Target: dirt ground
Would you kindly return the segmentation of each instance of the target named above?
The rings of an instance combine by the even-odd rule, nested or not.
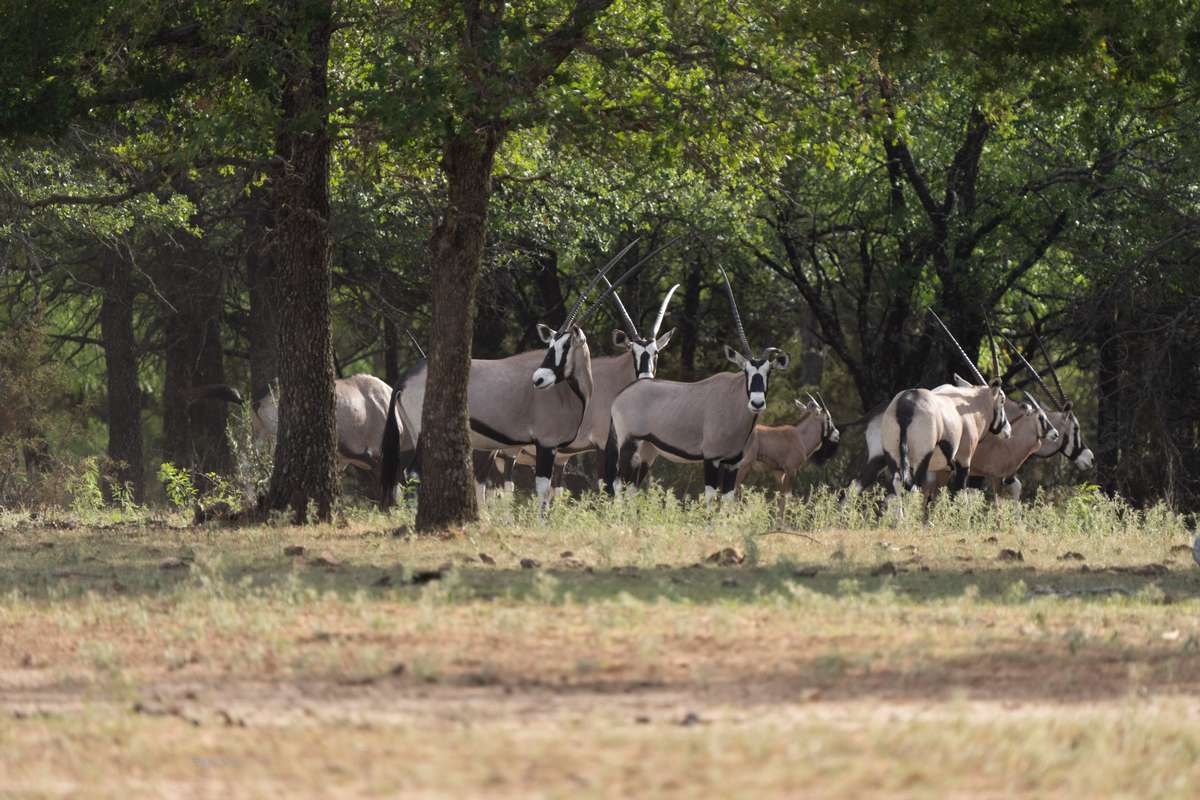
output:
[[[1047,541],[1012,532],[967,539],[935,531],[771,536],[747,548],[724,531],[691,531],[652,546],[618,531],[601,548],[597,531],[475,530],[444,540],[423,540],[372,529],[201,533],[151,526],[105,530],[21,528],[0,535],[0,797],[417,796],[543,797],[710,796],[1192,796],[1200,778],[1200,576],[1174,540],[1139,546],[1084,537]]]

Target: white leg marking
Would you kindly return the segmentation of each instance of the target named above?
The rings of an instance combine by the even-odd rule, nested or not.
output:
[[[717,492],[717,488],[715,486],[711,486],[705,485],[705,499],[706,503],[711,501],[716,496]]]
[[[504,492],[512,493],[515,489],[515,483],[511,480],[506,480],[504,484]]]
[[[536,492],[543,508],[548,506],[550,499],[551,482],[550,478],[544,477],[536,477],[535,482]]]
[[[736,499],[736,491],[731,491],[729,492],[723,493],[721,500],[722,504],[733,503]]]

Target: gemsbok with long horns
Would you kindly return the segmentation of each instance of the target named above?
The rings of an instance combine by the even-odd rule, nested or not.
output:
[[[659,354],[670,342],[674,329],[658,335],[670,301],[680,285],[676,284],[669,289],[660,306],[648,338],[642,336],[617,292],[612,292],[612,299],[617,307],[625,329],[613,329],[613,341],[616,347],[626,350],[622,355],[592,358],[592,394],[575,440],[558,451],[556,458],[556,474],[561,473],[561,468],[571,457],[594,450],[599,452],[597,485],[603,486],[605,446],[607,442],[613,400],[626,387],[638,380],[655,379]],[[516,463],[526,465],[535,464],[535,454],[527,446],[516,457]]]
[[[971,485],[981,489],[984,482],[990,482],[998,497],[1002,491],[1012,499],[1020,499],[1023,484],[1015,474],[1030,456],[1041,459],[1062,455],[1078,469],[1086,471],[1093,467],[1094,455],[1083,441],[1079,420],[1073,412],[1073,404],[1065,397],[1053,364],[1040,339],[1035,337],[1051,371],[1058,393],[1051,391],[1037,371],[1014,344],[1006,339],[1006,342],[1056,407],[1055,411],[1044,412],[1047,423],[1055,429],[1057,436],[1043,436],[1033,452],[1018,460],[1002,450],[996,454],[996,443],[985,441],[976,456],[970,480]],[[1014,439],[1019,435],[1014,424]]]
[[[605,486],[612,495],[624,484],[636,484],[659,453],[673,462],[704,464],[705,496],[709,500],[721,489],[729,499],[733,494],[737,469],[741,466],[758,415],[764,409],[771,370],[787,368],[789,356],[779,348],[767,347],[758,358],[754,357],[746,337],[728,277],[722,268],[722,275],[742,349],[741,353],[725,345],[725,357],[740,368],[738,373],[722,373],[697,382],[637,381],[626,388],[614,399],[605,459]]]
[[[593,391],[592,363],[586,335],[581,325],[609,295],[661,249],[653,251],[630,268],[580,318],[580,312],[591,291],[615,264],[636,244],[636,238],[603,267],[584,289],[558,330],[541,323],[536,328],[546,347],[544,351],[529,351],[497,360],[473,359],[470,366],[468,397],[470,440],[473,450],[512,450],[533,446],[536,452],[536,490],[543,509],[549,504],[551,474],[557,450],[576,440]],[[401,378],[392,394],[391,405],[399,405],[415,446],[414,458],[419,472],[421,444],[421,420],[427,374],[426,364],[422,361]],[[400,477],[401,432],[393,425],[394,415],[390,414],[382,445],[385,508]]]
[[[897,493],[925,487],[931,474],[946,469],[954,470],[951,491],[957,491],[965,486],[975,451],[983,437],[990,434],[1005,439],[1011,438],[1012,430],[1006,411],[1006,398],[1001,382],[995,343],[990,337],[993,371],[992,381],[986,381],[939,317],[930,309],[930,313],[945,332],[981,385],[966,387],[940,386],[938,392],[926,389],[913,389],[902,391],[894,397],[880,419],[880,440],[888,465],[893,471],[893,486]]]
[[[736,475],[736,484],[738,489],[755,465],[762,465],[776,473],[778,478],[777,499],[781,512],[786,506],[786,497],[792,477],[806,464],[823,465],[837,453],[840,435],[827,405],[810,394],[806,403],[797,398],[792,401],[801,413],[799,420],[791,425],[775,426],[755,425],[743,462]]]

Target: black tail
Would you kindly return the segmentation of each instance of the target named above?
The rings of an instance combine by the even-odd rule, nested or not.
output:
[[[243,404],[244,400],[239,391],[230,385],[217,383],[219,384],[207,384],[193,387],[187,391],[187,403],[191,403],[203,400],[214,400],[237,404]]]
[[[394,491],[399,482],[401,434],[397,411],[398,400],[401,392],[400,387],[392,391],[381,447],[381,466],[380,470],[381,488],[381,509],[386,510],[391,506]]]
[[[604,472],[603,477],[605,485],[605,491],[612,497],[615,493],[614,486],[617,474],[619,456],[616,436],[610,418],[610,427],[605,449],[604,466]]]
[[[899,456],[898,473],[905,490],[911,490],[914,484],[912,466],[909,457],[907,438],[907,430],[912,421],[915,409],[914,400],[909,393],[905,393],[898,402],[896,407],[897,421],[899,428]]]

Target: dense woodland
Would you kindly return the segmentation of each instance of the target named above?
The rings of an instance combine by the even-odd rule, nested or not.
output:
[[[196,397],[196,387],[225,382],[256,398],[277,380],[282,419],[266,505],[328,519],[339,489],[334,464],[332,384],[336,376],[368,371],[391,383],[426,350],[432,375],[423,429],[436,445],[425,467],[418,523],[435,528],[475,516],[466,439],[465,385],[468,357],[498,357],[539,346],[536,323],[559,324],[596,267],[636,237],[635,256],[681,236],[621,290],[636,321],[652,318],[667,287],[681,283],[666,326],[677,328],[659,374],[685,380],[727,368],[720,347],[736,336],[717,267],[730,271],[750,339],[786,345],[795,364],[772,390],[768,418],[785,418],[794,392],[818,386],[844,422],[908,387],[944,383],[961,364],[925,314],[931,306],[976,354],[990,318],[1039,367],[1052,359],[1098,458],[1094,475],[1063,475],[1144,504],[1162,499],[1185,511],[1200,507],[1200,16],[1190,0],[1007,0],[963,4],[920,0],[576,0],[478,1],[242,0],[18,0],[4,3],[0,87],[0,504],[38,503],[89,457],[102,457],[106,493],[153,502],[162,461],[199,472],[231,472],[236,455],[227,432],[238,407]],[[604,307],[588,328],[593,354],[611,353],[615,311]],[[1003,355],[1011,385],[1028,383],[1013,358]]]

